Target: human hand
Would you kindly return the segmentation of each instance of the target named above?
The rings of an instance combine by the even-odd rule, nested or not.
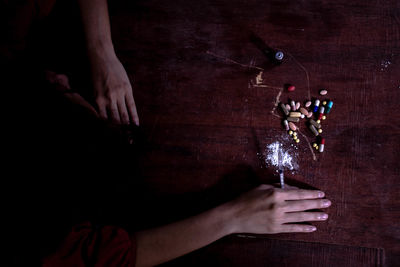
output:
[[[92,78],[93,82],[95,99],[100,117],[104,119],[111,119],[114,123],[121,124],[127,124],[134,123],[139,127],[139,119],[132,91],[132,87],[126,72],[123,66],[114,53],[110,55],[104,55],[95,57],[91,57],[92,73]]]
[[[295,189],[292,187],[287,187],[290,189],[279,189],[272,186],[263,184],[248,192],[232,202],[228,203],[233,211],[232,229],[233,233],[271,234],[289,232],[312,232],[316,230],[316,227],[308,225],[294,224],[300,222],[319,221],[323,221],[327,219],[328,215],[322,212],[305,212],[306,210],[326,208],[330,206],[331,202],[327,199],[323,199],[324,193],[320,191]]]

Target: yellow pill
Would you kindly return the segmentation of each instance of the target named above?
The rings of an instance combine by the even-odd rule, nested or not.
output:
[[[326,116],[324,116],[323,115],[322,120],[326,120]]]
[[[296,136],[297,136],[297,132],[294,132],[293,135]]]
[[[319,120],[315,121],[320,124],[322,122]]]
[[[299,139],[298,138],[298,137],[294,135],[293,138],[295,140]]]
[[[318,144],[315,148],[317,151],[319,148]]]
[[[297,144],[298,143],[301,141],[298,139],[295,140]]]
[[[293,131],[291,130],[289,130],[289,135],[292,135],[293,133]]]
[[[313,143],[313,146],[314,148],[317,147],[317,143]]]
[[[322,133],[322,129],[318,129],[318,132],[321,133]]]
[[[323,103],[321,104],[326,105],[327,103],[327,101],[323,101]]]

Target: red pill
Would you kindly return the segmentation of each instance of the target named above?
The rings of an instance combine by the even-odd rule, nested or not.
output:
[[[293,85],[289,85],[291,86],[288,86],[287,90],[290,92],[296,91],[295,90],[295,86]]]

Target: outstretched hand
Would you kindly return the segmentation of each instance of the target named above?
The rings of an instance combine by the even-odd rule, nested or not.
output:
[[[276,233],[293,232],[312,232],[316,230],[315,226],[297,223],[301,222],[322,221],[327,220],[328,216],[325,212],[310,212],[306,210],[328,208],[332,203],[326,199],[322,199],[325,195],[323,192],[314,190],[304,190],[291,187],[287,189],[279,189],[272,186],[264,184],[246,193],[237,199],[228,204],[233,206],[234,214],[234,221],[233,232],[238,233],[272,234]]]
[[[137,112],[132,90],[132,87],[127,74],[123,66],[119,60],[115,55],[110,56],[98,57],[92,63],[92,78],[93,82],[95,99],[100,117],[118,124],[129,124],[133,123],[139,126],[139,118]]]

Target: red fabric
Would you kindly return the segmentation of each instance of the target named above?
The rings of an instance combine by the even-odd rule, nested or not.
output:
[[[120,228],[112,226],[104,226],[100,228],[96,228],[91,223],[87,222],[73,228],[57,252],[47,257],[43,261],[43,267],[54,267],[73,266],[77,267],[84,266],[126,266],[133,267],[135,264],[136,248],[135,241],[130,237],[126,231]]]

